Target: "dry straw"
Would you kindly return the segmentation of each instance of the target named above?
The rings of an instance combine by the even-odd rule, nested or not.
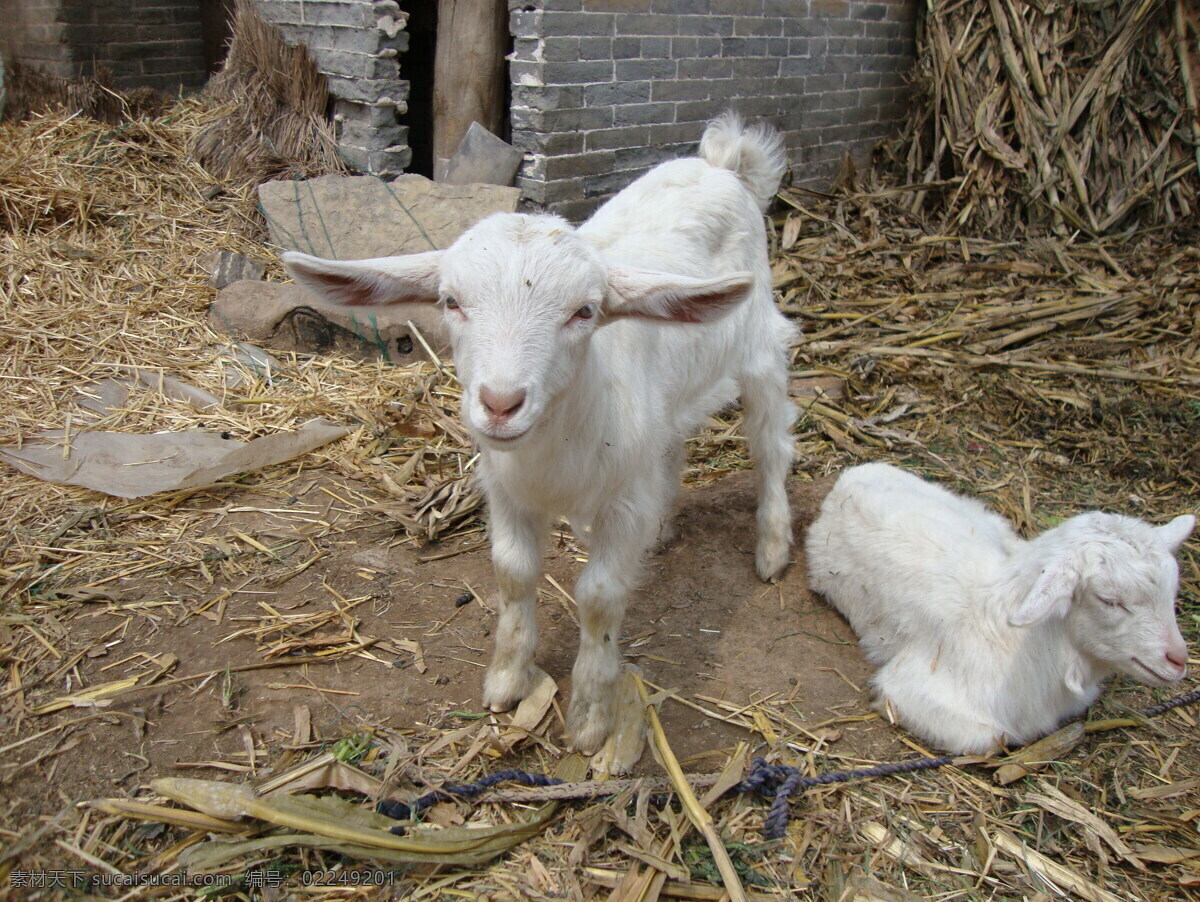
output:
[[[928,189],[912,195],[911,209],[937,216],[945,226],[998,235],[1031,229],[1107,234],[1133,227],[1196,221],[1200,135],[1195,86],[1200,67],[1196,6],[1180,0],[1024,3],[1011,0],[930,0],[921,19],[914,99],[902,139],[894,147],[896,161],[910,182],[927,183]]]
[[[230,49],[222,68],[210,81],[206,93],[227,105],[221,116],[195,136],[195,155],[206,168],[221,177],[239,182],[251,179],[263,180],[280,176],[313,176],[346,171],[347,167],[339,155],[333,129],[326,115],[329,101],[325,78],[317,69],[305,45],[287,45],[277,28],[264,22],[248,0],[236,0]]]
[[[198,410],[143,386],[102,427],[138,431],[208,428],[247,438],[321,416],[356,427],[352,435],[307,457],[211,490],[123,502],[1,470],[0,617],[0,880],[21,869],[81,866],[99,872],[160,873],[202,860],[246,885],[253,870],[274,867],[289,881],[281,892],[296,898],[722,898],[717,862],[680,808],[652,803],[661,786],[624,785],[618,795],[569,801],[552,817],[519,808],[516,798],[441,806],[443,822],[531,832],[492,864],[399,866],[387,888],[303,887],[299,875],[370,863],[370,852],[344,838],[286,837],[264,820],[238,821],[238,845],[209,839],[233,822],[170,807],[158,773],[139,770],[137,737],[158,698],[186,709],[195,692],[218,693],[226,713],[217,730],[240,738],[240,748],[178,767],[241,782],[267,771],[322,799],[290,822],[305,831],[348,808],[333,800],[390,791],[416,795],[445,780],[467,781],[506,766],[553,774],[562,737],[556,712],[520,735],[475,714],[396,729],[382,725],[388,712],[363,712],[361,733],[343,738],[298,703],[290,737],[270,733],[235,709],[239,676],[266,669],[294,692],[301,677],[288,665],[310,666],[309,690],[334,666],[399,659],[424,674],[421,643],[361,632],[355,617],[370,597],[340,597],[318,614],[263,603],[234,624],[223,619],[233,592],[275,587],[319,568],[330,549],[397,510],[424,529],[453,520],[433,558],[479,544],[482,530],[463,484],[474,456],[457,422],[458,387],[432,363],[405,368],[290,355],[267,373],[232,363],[203,318],[212,296],[201,260],[217,248],[262,255],[251,184],[217,180],[188,157],[188,147],[223,111],[195,100],[156,120],[110,125],[59,115],[0,125],[0,427],[8,443],[50,427],[92,428],[74,403],[78,387],[141,367],[202,387],[223,399],[219,410]],[[1154,519],[1193,509],[1200,494],[1200,253],[1144,233],[1119,241],[996,241],[913,216],[913,190],[884,187],[825,199],[791,192],[772,224],[775,282],[782,306],[804,326],[806,337],[793,351],[794,388],[800,402],[798,483],[862,460],[889,459],[978,494],[1030,532],[1086,507],[1118,508]],[[1145,694],[1118,681],[1092,716],[1137,724],[1043,746],[1018,779],[1000,784],[984,766],[812,789],[797,801],[789,834],[775,846],[758,842],[766,804],[748,797],[702,802],[748,898],[866,900],[1033,898],[1195,898],[1200,885],[1195,714],[1183,708],[1150,721],[1127,716]],[[877,764],[862,751],[869,738],[892,759],[923,754],[848,688],[845,706],[805,719],[790,698],[739,686],[736,698],[700,697],[682,687],[662,699],[738,729],[767,757],[813,774]],[[251,650],[241,669],[192,668],[140,643],[152,618],[221,625],[222,636]],[[688,482],[701,484],[748,465],[738,412],[727,410],[689,445]],[[88,757],[87,729],[129,734],[130,777],[99,792],[67,779],[64,763]],[[280,537],[221,520],[247,487],[286,500],[290,559]],[[1196,640],[1196,553],[1185,548],[1181,619]],[[685,775],[742,768],[745,748],[678,762]],[[119,587],[139,578],[155,581],[156,595],[126,606]],[[212,586],[208,596],[167,593],[183,582]],[[131,888],[125,898],[160,898],[161,888]],[[300,490],[318,483],[329,490],[316,505]],[[428,514],[443,502],[453,509],[417,522],[414,503]],[[803,680],[805,662],[783,662]],[[138,798],[75,804],[126,793]],[[790,597],[790,610],[817,602]]]

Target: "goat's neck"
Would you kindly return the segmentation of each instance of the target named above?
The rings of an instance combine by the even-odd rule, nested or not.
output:
[[[1082,650],[1071,639],[1068,618],[1053,616],[1036,624],[1024,627],[1011,627],[1007,621],[1028,596],[1041,573],[1065,552],[1069,538],[1058,530],[1051,530],[1025,543],[1009,557],[1002,568],[995,596],[999,602],[992,609],[995,629],[1025,639],[1012,644],[1016,658],[1014,665],[1035,674],[1045,674],[1044,678],[1079,687],[1086,693],[1110,674],[1111,669]]]

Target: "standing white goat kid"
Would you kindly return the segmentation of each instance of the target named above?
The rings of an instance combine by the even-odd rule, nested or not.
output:
[[[496,214],[475,225],[444,251],[352,262],[327,261],[292,252],[283,256],[289,273],[309,291],[337,304],[358,305],[441,300],[462,392],[462,418],[480,447],[479,475],[489,504],[493,561],[499,585],[499,615],[494,656],[484,682],[483,703],[494,711],[508,710],[531,690],[536,646],[535,600],[548,526],[555,516],[566,516],[578,536],[589,532],[590,557],[575,587],[582,628],[567,727],[576,748],[592,754],[614,727],[614,693],[621,666],[618,639],[626,601],[641,573],[643,558],[660,534],[666,534],[685,456],[684,442],[711,414],[741,394],[750,449],[758,467],[757,571],[764,580],[778,575],[788,563],[792,536],[785,482],[793,456],[793,407],[787,396],[787,347],[795,331],[774,305],[762,214],[778,187],[787,164],[778,135],[765,127],[747,127],[728,113],[710,123],[700,143],[701,157],[663,163],[610,200],[578,230],[553,215]]]
[[[880,667],[872,683],[903,725],[935,745],[956,753],[985,753],[1000,743],[1021,744],[1054,730],[1062,721],[1082,713],[1099,695],[1103,679],[1118,671],[1150,686],[1165,686],[1186,676],[1187,649],[1174,615],[1179,570],[1174,554],[1191,533],[1196,518],[1185,514],[1158,528],[1131,517],[1095,512],[1078,515],[1029,541],[1019,538],[1007,521],[974,499],[964,498],[887,464],[871,463],[846,470],[826,497],[805,541],[811,586],[833,604],[853,626],[870,661]]]

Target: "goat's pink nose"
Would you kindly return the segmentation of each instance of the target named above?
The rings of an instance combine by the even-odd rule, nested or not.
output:
[[[1166,659],[1173,665],[1178,668],[1184,668],[1187,664],[1187,660],[1186,651],[1172,649],[1167,651],[1165,654]]]
[[[491,416],[498,419],[510,417],[520,409],[526,399],[526,391],[522,389],[510,392],[497,392],[483,386],[480,391],[480,401]]]

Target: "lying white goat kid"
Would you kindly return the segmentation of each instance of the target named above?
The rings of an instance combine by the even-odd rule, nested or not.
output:
[[[589,534],[589,558],[575,589],[582,626],[567,726],[576,748],[592,754],[613,729],[615,690],[621,664],[618,642],[623,613],[648,551],[668,527],[685,457],[685,441],[709,415],[742,394],[746,433],[758,470],[757,571],[764,580],[780,574],[790,558],[791,528],[785,482],[793,457],[793,407],[787,398],[787,350],[794,329],[774,306],[762,213],[777,189],[787,164],[777,134],[763,127],[746,128],[729,113],[708,125],[697,157],[662,164],[614,197],[578,230],[553,215],[496,214],[478,223],[444,251],[342,263],[289,252],[283,259],[294,280],[325,300],[348,306],[437,300],[444,309],[462,394],[462,418],[480,448],[479,474],[490,508],[492,556],[499,586],[499,615],[494,656],[484,682],[483,703],[496,712],[511,708],[531,690],[536,646],[535,602],[548,526],[557,515],[567,517],[577,535]],[[616,770],[635,762],[613,762]]]
[[[870,661],[879,666],[872,685],[904,726],[936,746],[957,753],[986,753],[1002,743],[1023,744],[1053,730],[1064,720],[1081,714],[1100,694],[1102,681],[1117,671],[1149,686],[1163,687],[1186,676],[1187,648],[1174,617],[1179,570],[1174,555],[1193,530],[1195,518],[1185,514],[1158,528],[1131,517],[1095,512],[1078,515],[1029,541],[1019,538],[1007,521],[977,501],[956,495],[888,464],[874,463],[845,470],[825,499],[806,539],[810,586],[834,605],[853,626]]]

